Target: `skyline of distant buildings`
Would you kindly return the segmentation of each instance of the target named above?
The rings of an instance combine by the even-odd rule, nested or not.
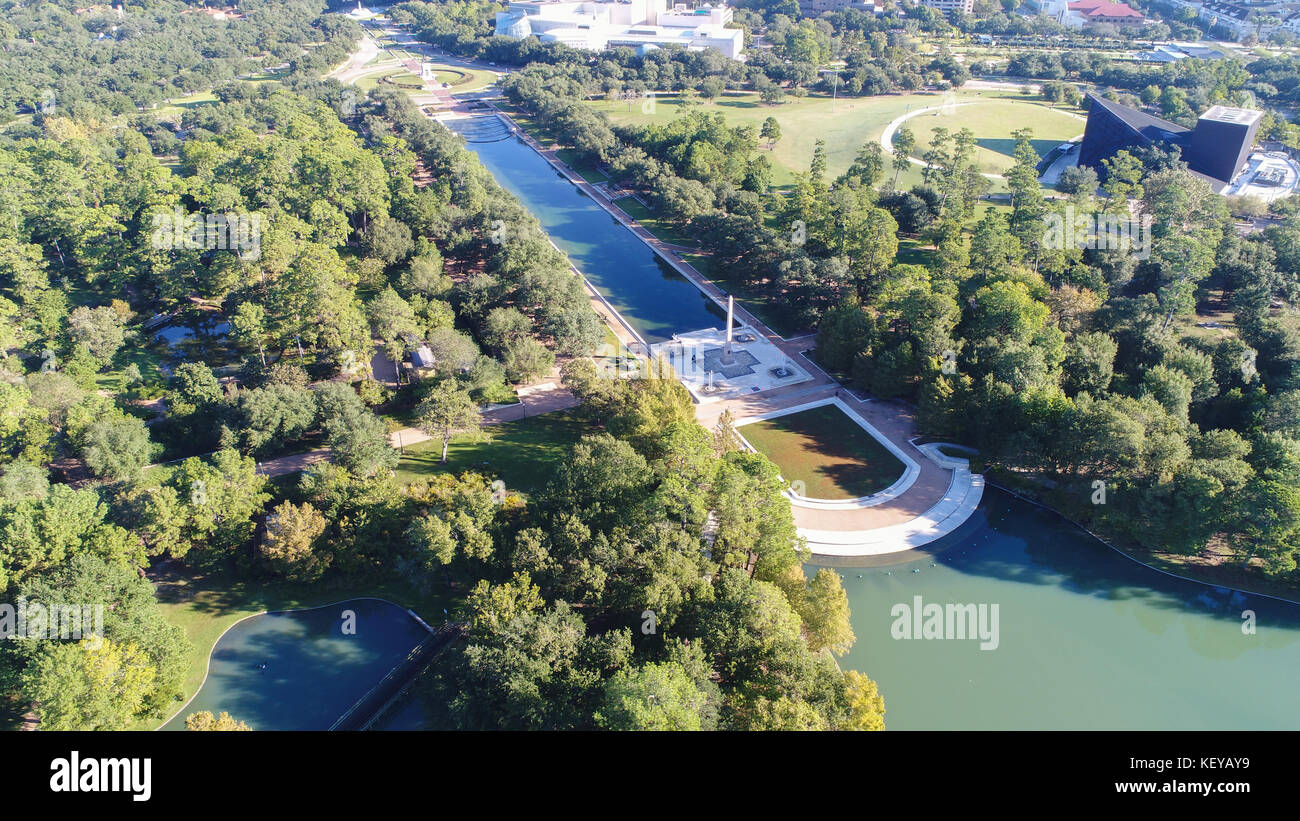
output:
[[[828,12],[840,11],[847,9],[856,9],[870,13],[876,12],[877,8],[873,0],[798,0],[800,8],[801,15],[805,17],[812,17]]]

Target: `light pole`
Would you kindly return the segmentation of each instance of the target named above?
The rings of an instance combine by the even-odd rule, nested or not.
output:
[[[835,106],[837,98],[838,85],[840,84],[840,80],[839,71],[836,69],[829,69],[825,70],[819,70],[820,75],[830,74],[832,78],[833,95],[831,113],[833,114],[835,110]]]

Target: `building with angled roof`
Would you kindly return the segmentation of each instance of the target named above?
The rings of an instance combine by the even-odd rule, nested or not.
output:
[[[1155,145],[1166,148],[1178,146],[1191,172],[1206,179],[1216,191],[1222,192],[1245,165],[1251,153],[1262,114],[1258,111],[1216,105],[1201,115],[1195,128],[1191,129],[1093,95],[1088,95],[1089,111],[1079,155],[1078,165],[1094,168],[1100,178],[1106,177],[1103,161],[1112,157],[1120,150],[1130,150]]]

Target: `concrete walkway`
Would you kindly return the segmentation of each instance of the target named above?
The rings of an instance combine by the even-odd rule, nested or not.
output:
[[[372,70],[389,66],[397,67],[398,61],[394,60],[388,60],[368,66],[367,64],[377,56],[381,50],[378,44],[370,34],[366,32],[358,41],[356,50],[346,62],[324,76],[328,78],[337,79],[341,84],[348,85],[353,84],[359,76]]]

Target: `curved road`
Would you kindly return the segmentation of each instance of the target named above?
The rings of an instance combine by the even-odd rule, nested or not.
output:
[[[880,145],[885,154],[893,154],[893,136],[903,123],[915,117],[930,113],[942,111],[945,107],[941,105],[928,107],[909,112],[896,118],[887,125],[880,138]],[[1005,176],[998,174],[981,172],[982,176],[992,180],[1003,180]],[[908,156],[911,164],[924,167],[926,163],[922,160]],[[975,100],[953,104],[953,108],[974,104]],[[1075,118],[1086,121],[1084,117],[1068,112],[1059,112]]]

